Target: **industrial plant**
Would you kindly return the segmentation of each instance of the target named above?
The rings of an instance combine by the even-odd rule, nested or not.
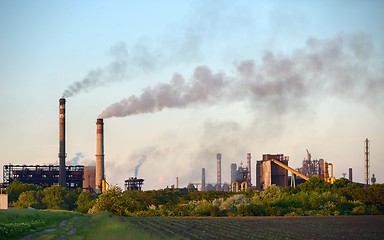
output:
[[[262,191],[272,185],[283,186],[294,186],[308,180],[315,175],[325,180],[325,182],[334,183],[335,179],[333,172],[333,164],[322,159],[314,159],[308,150],[306,156],[302,162],[302,166],[295,169],[289,166],[289,157],[282,154],[262,154],[261,160],[257,160],[255,165],[252,164],[252,158],[251,153],[246,153],[246,164],[231,163],[229,167],[231,175],[230,183],[222,182],[222,153],[216,153],[216,162],[217,166],[215,183],[207,183],[206,178],[206,168],[202,168],[201,177],[201,182],[188,184],[188,189],[198,190],[200,185],[200,191],[218,191],[235,192],[244,191],[250,189]],[[105,174],[104,153],[104,123],[102,118],[96,119],[96,149],[95,158],[96,162],[95,166],[73,165],[66,165],[66,131],[65,126],[66,100],[62,97],[59,101],[59,165],[27,165],[23,164],[17,165],[8,164],[3,166],[3,179],[2,188],[6,188],[11,183],[16,180],[26,183],[36,184],[42,187],[48,187],[53,185],[57,185],[71,189],[78,188],[89,190],[94,193],[100,193],[105,191],[109,185],[106,180]],[[124,184],[126,190],[142,190],[144,179],[137,178],[137,175],[126,180]],[[369,140],[365,139],[365,185],[369,185]],[[349,168],[349,181],[353,181],[352,174],[352,168]],[[252,167],[254,166],[256,174],[252,182]],[[370,181],[374,184],[376,180],[374,173]],[[176,176],[176,189],[179,189],[178,178]]]
[[[24,183],[29,183],[36,184],[42,187],[47,187],[57,185],[71,189],[78,188],[87,189],[92,192],[99,193],[104,191],[108,185],[105,180],[104,165],[104,128],[103,119],[97,119],[96,124],[96,166],[86,166],[82,165],[66,166],[66,137],[65,120],[66,100],[62,97],[59,101],[59,151],[58,155],[59,161],[59,165],[15,165],[9,164],[3,166],[3,179],[2,188],[5,188],[14,181],[17,180]]]

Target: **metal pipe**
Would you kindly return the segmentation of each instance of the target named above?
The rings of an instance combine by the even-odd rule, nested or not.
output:
[[[97,119],[96,126],[96,169],[95,184],[96,192],[101,192],[102,190],[102,181],[105,180],[104,165],[104,126],[103,119]]]
[[[65,98],[61,98],[59,101],[59,151],[59,155],[58,153],[59,161],[59,186],[64,187],[66,187],[66,169],[65,160],[66,156],[65,149],[65,104],[66,101]]]

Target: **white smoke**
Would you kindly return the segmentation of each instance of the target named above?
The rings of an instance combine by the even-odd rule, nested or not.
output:
[[[80,160],[84,158],[86,156],[81,152],[77,152],[74,157],[70,160],[69,165],[74,165],[72,166],[78,165]]]

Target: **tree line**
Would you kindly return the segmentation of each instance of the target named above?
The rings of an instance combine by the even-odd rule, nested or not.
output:
[[[210,191],[203,192],[190,190],[186,192],[182,192],[177,189],[170,189],[146,191],[124,191],[116,185],[101,194],[96,195],[80,189],[71,190],[58,186],[52,186],[44,189],[32,184],[26,184],[16,181],[10,184],[7,190],[10,205],[19,208],[55,209],[70,210],[86,213],[110,212],[120,216],[312,216],[316,215],[331,216],[335,215],[384,214],[384,184],[376,184],[364,187],[360,184],[350,182],[344,178],[339,179],[333,184],[327,183],[317,177],[313,177],[308,181],[301,184],[295,188],[291,187],[280,187],[273,185],[264,191],[260,192],[249,189],[244,192],[234,193],[230,192]]]

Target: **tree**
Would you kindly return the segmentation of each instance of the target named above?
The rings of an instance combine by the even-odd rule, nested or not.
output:
[[[14,206],[18,208],[26,208],[30,207],[37,208],[44,208],[44,207],[41,200],[42,200],[42,190],[28,190],[30,191],[22,192],[20,195],[17,202],[14,203]]]
[[[125,216],[129,215],[129,211],[127,209],[127,204],[123,195],[122,192],[121,188],[115,186],[99,195],[99,196],[94,205],[90,211],[91,213],[108,212],[115,214],[113,215]]]
[[[66,195],[66,190],[64,187],[58,186],[50,186],[52,187],[45,188],[43,191],[44,198],[43,196],[42,201],[46,205],[48,209],[63,209],[61,210],[67,209],[67,205],[64,199],[65,193]]]
[[[76,203],[77,207],[76,211],[83,213],[86,213],[91,209],[95,202],[96,196],[91,194],[90,191],[86,190],[88,191],[81,192],[78,197]]]
[[[17,181],[13,181],[6,189],[7,195],[8,193],[8,201],[10,204],[11,205],[17,201],[21,193],[31,190],[41,190],[41,187],[37,185],[32,184],[28,184],[20,182],[21,181],[15,180]]]

